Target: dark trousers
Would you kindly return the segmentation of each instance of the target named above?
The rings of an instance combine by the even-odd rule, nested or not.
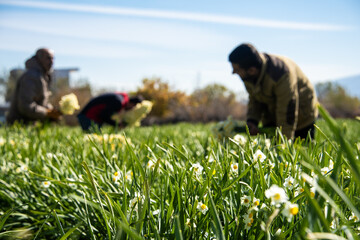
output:
[[[95,130],[99,131],[99,128],[100,130],[102,124],[97,123],[87,117],[83,114],[79,114],[78,116],[77,114],[78,121],[80,125],[84,131],[90,131]]]
[[[306,127],[302,129],[298,130],[295,131],[295,138],[299,137],[305,139],[307,138],[309,131],[310,133],[311,140],[312,139],[314,139],[315,129],[314,125],[315,123],[314,121],[313,123]]]

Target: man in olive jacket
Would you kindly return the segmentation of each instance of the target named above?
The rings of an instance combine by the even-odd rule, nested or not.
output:
[[[249,94],[249,99],[247,117],[247,124],[249,128],[250,134],[255,135],[258,133],[258,125],[261,120],[263,127],[280,127],[284,135],[289,138],[300,137],[305,139],[310,131],[310,137],[314,138],[314,124],[318,114],[316,94],[312,85],[309,80],[296,63],[288,58],[265,53],[259,53],[253,45],[245,43],[238,46],[230,53],[229,58],[233,68],[233,74],[238,74],[245,84],[246,89]]]
[[[7,123],[12,124],[15,122],[28,123],[37,120],[43,121],[48,120],[57,120],[61,114],[57,109],[56,111],[49,102],[49,98],[51,94],[49,87],[53,62],[54,54],[52,50],[45,48],[37,49],[36,55],[26,61],[25,65],[27,70],[18,80],[16,86],[12,99],[9,111],[7,115]]]

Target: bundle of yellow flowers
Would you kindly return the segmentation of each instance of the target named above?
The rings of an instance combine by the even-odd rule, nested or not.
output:
[[[75,94],[72,93],[67,95],[62,96],[60,102],[59,100],[60,110],[64,115],[71,115],[75,112],[73,111],[80,109],[79,102],[78,104],[78,100]]]
[[[119,142],[117,143],[125,144],[126,142],[131,143],[131,141],[129,138],[125,139],[125,137],[123,135],[119,134],[105,134],[101,135],[95,134],[87,134],[84,138],[85,141],[91,139],[94,141],[102,143],[103,142],[114,143]]]
[[[212,131],[215,137],[219,139],[220,140],[224,138],[233,137],[233,135],[235,135],[234,129],[237,124],[236,120],[232,119],[232,117],[230,116],[224,121],[218,122],[217,124],[212,127]]]
[[[130,110],[123,113],[122,116],[122,121],[128,125],[126,126],[140,126],[140,124],[141,120],[145,118],[147,114],[149,114],[152,108],[153,104],[151,101],[145,100],[140,103],[138,103],[135,107]]]

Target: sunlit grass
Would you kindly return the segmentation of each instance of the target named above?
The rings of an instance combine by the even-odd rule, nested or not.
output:
[[[320,233],[338,237],[358,239],[360,210],[359,148],[360,122],[339,120],[334,123],[324,112],[324,119],[317,122],[319,129],[315,141],[288,141],[279,133],[269,140],[265,136],[251,137],[244,135],[246,142],[234,140],[219,141],[211,135],[211,125],[187,124],[132,128],[116,133],[110,128],[105,128],[103,135],[85,135],[79,129],[58,126],[14,127],[0,129],[0,151],[2,157],[0,175],[0,238],[26,237],[30,239],[243,239],[293,239],[316,238]]]

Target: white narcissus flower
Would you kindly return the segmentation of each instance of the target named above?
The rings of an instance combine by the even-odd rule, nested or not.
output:
[[[151,101],[145,100],[140,103],[138,103],[135,107],[128,111],[121,113],[121,118],[127,125],[128,126],[140,126],[140,124],[141,120],[147,116],[147,114],[149,114],[152,108],[153,104]],[[116,118],[116,114],[114,117]]]
[[[156,209],[158,210],[155,210],[151,213],[154,215],[158,215],[160,213],[160,209]]]
[[[125,175],[125,180],[127,181],[131,181],[132,180],[133,172],[132,171],[128,171]]]
[[[59,102],[60,110],[63,114],[68,115],[72,115],[75,111],[76,110],[80,109],[80,107],[78,101],[78,100],[75,94],[72,93],[67,95],[62,96],[60,101]]]
[[[208,208],[204,203],[200,202],[198,202],[197,209],[205,215],[208,210]]]
[[[231,172],[236,173],[234,174],[238,174],[238,163],[232,163],[231,166]]]
[[[295,179],[291,176],[290,176],[286,178],[284,182],[284,187],[289,188],[287,189],[292,190],[294,187]]]
[[[312,187],[311,189],[310,187],[310,194],[312,198],[314,198],[316,193],[316,187]]]
[[[245,229],[248,230],[250,229],[254,221],[253,216],[252,218],[252,213],[248,214],[250,213],[243,215],[245,225]]]
[[[16,173],[25,172],[29,171],[28,170],[28,169],[27,165],[23,165],[25,164],[22,165],[16,169]]]
[[[260,161],[261,164],[266,158],[265,154],[260,150],[258,149],[253,156],[255,162],[256,161]]]
[[[286,202],[285,205],[284,210],[283,208],[282,214],[286,217],[287,217],[288,222],[290,222],[293,216],[294,216],[299,212],[298,205],[299,204],[294,204],[290,202]]]
[[[3,146],[6,142],[6,140],[2,137],[0,137],[0,146]]]
[[[246,196],[241,197],[241,203],[247,207],[249,207],[249,206],[251,202],[251,196],[244,195]]]
[[[323,167],[325,168],[321,168],[321,173],[322,175],[326,175],[330,170],[329,167]]]
[[[42,181],[42,186],[45,188],[49,188],[51,184],[51,182],[49,181],[44,181],[43,183]]]
[[[139,202],[143,203],[144,201],[144,195],[143,197],[140,193],[136,192],[135,191],[135,195],[134,198],[130,200],[130,207],[132,208],[139,205]],[[135,209],[138,210],[138,209],[139,208]]]
[[[357,222],[359,220],[357,216],[352,212],[352,215],[349,217],[349,221],[353,221]]]
[[[194,173],[198,176],[202,174],[203,168],[199,163],[195,163],[195,165],[194,163],[190,169],[191,170],[189,171],[194,170]]]
[[[254,207],[258,207],[260,204],[260,200],[255,197],[253,199],[253,205]]]
[[[265,144],[266,148],[268,148],[269,149],[271,145],[271,140],[269,139],[265,139]]]
[[[211,155],[207,157],[209,163],[215,162],[216,161],[212,154],[209,154]]]
[[[245,137],[244,136],[240,134],[237,134],[232,138],[241,145],[245,145],[246,141],[247,141]]]
[[[196,225],[194,221],[192,227],[191,225],[191,221],[188,217],[185,224],[190,228],[192,228],[190,227],[196,228]]]
[[[120,173],[122,172],[116,171],[113,175],[113,181],[116,182],[120,179],[122,174]]]
[[[245,214],[241,216],[243,217],[245,222],[250,222],[248,221],[253,222],[251,221],[254,217],[254,213],[253,215],[252,211],[249,211]]]
[[[275,207],[279,207],[281,203],[287,202],[288,198],[286,194],[284,189],[276,185],[272,185],[270,188],[265,191],[265,195],[266,197],[271,199],[271,204],[277,206]]]
[[[155,162],[153,160],[149,160],[146,167],[149,169],[153,169],[155,166]]]

